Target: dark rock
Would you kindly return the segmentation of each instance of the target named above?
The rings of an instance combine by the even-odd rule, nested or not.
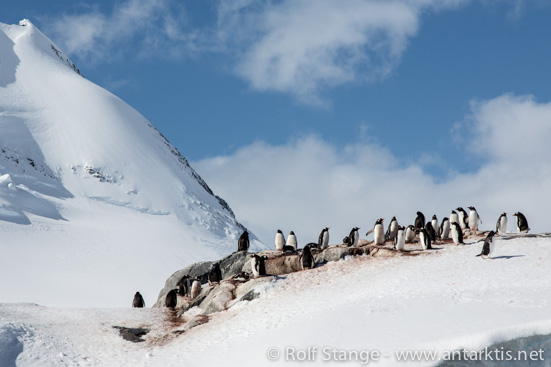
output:
[[[149,329],[141,328],[129,328],[118,326],[113,326],[113,328],[118,329],[121,337],[126,340],[129,341],[136,343],[145,341],[142,337],[146,335],[150,331]]]

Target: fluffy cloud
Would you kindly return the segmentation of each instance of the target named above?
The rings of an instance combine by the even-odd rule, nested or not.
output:
[[[488,101],[473,102],[471,113],[460,127],[464,132],[471,157],[485,162],[477,172],[456,175],[443,182],[425,173],[420,166],[402,164],[388,151],[379,145],[358,143],[344,147],[336,147],[316,136],[305,136],[280,146],[257,142],[238,150],[232,155],[216,157],[195,162],[194,166],[216,193],[225,198],[241,220],[267,244],[271,244],[276,230],[295,231],[301,244],[315,241],[322,227],[331,226],[332,243],[338,243],[355,226],[361,227],[362,234],[371,229],[376,219],[382,217],[388,222],[394,214],[400,223],[406,225],[413,222],[417,210],[421,210],[427,217],[435,214],[441,219],[458,206],[476,206],[483,220],[482,229],[493,229],[498,216],[505,210],[510,216],[509,231],[515,230],[513,212],[520,211],[527,215],[531,228],[535,231],[548,231],[547,215],[551,202],[548,192],[551,185],[551,166],[545,162],[550,150],[548,143],[551,139],[551,104],[537,103],[533,97],[505,95]]]

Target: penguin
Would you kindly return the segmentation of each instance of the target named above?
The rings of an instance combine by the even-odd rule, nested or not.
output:
[[[265,260],[269,258],[266,255],[260,256],[256,254],[249,255],[250,259],[251,257],[251,266],[254,277],[257,278],[260,276],[266,276]]]
[[[323,250],[327,248],[328,247],[329,239],[329,231],[328,233],[329,227],[325,227],[321,232],[319,236],[318,241],[319,248]]]
[[[282,231],[278,229],[276,234],[275,237],[275,246],[277,251],[283,251],[285,244],[285,239]]]
[[[425,228],[422,229],[416,231],[420,232],[419,233],[419,241],[421,244],[424,250],[432,249],[430,236]]]
[[[238,241],[238,251],[240,251],[247,252],[249,248],[250,243],[249,242],[249,235],[247,231],[248,230],[245,230],[240,237]]]
[[[218,283],[219,285],[222,279],[222,275],[219,263],[214,263],[211,267],[211,268],[208,275],[208,279],[209,285],[213,286],[213,283]]]
[[[177,288],[175,289],[173,289],[168,292],[165,299],[165,307],[170,308],[168,309],[174,310],[177,304],[177,300],[178,290]]]
[[[433,215],[432,218],[431,223],[432,227],[435,232],[435,238],[440,238],[439,229],[439,223],[436,215]]]
[[[422,212],[418,211],[417,213],[417,217],[415,220],[414,225],[415,229],[423,229],[425,226],[425,217]]]
[[[460,226],[457,222],[455,222],[451,223],[452,227],[451,228],[452,238],[455,245],[465,244],[463,242],[463,234],[462,230]]]
[[[395,216],[393,216],[388,226],[387,232],[385,234],[385,240],[391,240],[393,241],[395,237],[399,226]]]
[[[232,279],[240,279],[240,278],[246,281],[249,280],[250,276],[251,275],[247,272],[240,271],[239,273],[232,276]]]
[[[379,218],[376,222],[373,230],[374,234],[374,241],[375,245],[384,245],[385,240],[383,223],[384,219],[383,218]]]
[[[447,217],[444,217],[440,226],[439,233],[441,239],[444,240],[448,239],[449,237],[450,227],[450,223]]]
[[[459,218],[457,212],[454,210],[452,210],[449,220],[450,226],[451,229],[451,225],[455,222],[459,223]]]
[[[493,241],[493,237],[496,233],[494,231],[490,231],[484,240],[477,241],[480,242],[484,242],[482,250],[480,254],[475,256],[481,256],[483,259],[485,255],[488,259],[492,259],[491,255],[495,247],[495,242]]]
[[[432,243],[436,241],[436,232],[432,226],[431,222],[427,222],[425,226],[425,229]]]
[[[194,299],[201,293],[202,287],[200,279],[200,277],[196,277],[193,282],[191,288],[191,298]]]
[[[358,243],[359,239],[359,234],[358,230],[361,229],[358,227],[354,227],[351,231],[348,237],[348,242],[349,246],[354,247],[356,247]]]
[[[496,226],[496,230],[495,232],[499,234],[504,234],[506,233],[508,220],[507,217],[507,212],[506,214],[505,212],[501,214],[497,221]]]
[[[416,233],[415,234],[415,229],[413,225],[408,225],[408,227],[406,229],[406,242],[409,243],[413,241],[415,237]]]
[[[313,246],[313,244],[307,244],[303,249],[301,254],[299,258],[299,261],[303,270],[309,268],[314,268],[315,266],[315,260],[311,252],[311,246]]]
[[[134,308],[141,308],[145,307],[145,303],[143,298],[140,292],[136,292],[133,299],[132,306]]]
[[[478,222],[482,223],[482,221],[479,215],[474,206],[471,206],[467,208],[470,209],[468,220],[468,224],[471,229],[476,233],[478,230]]]
[[[286,252],[288,250],[287,248],[289,247],[293,249],[295,252],[297,249],[297,240],[295,235],[293,231],[291,231],[288,236],[286,242],[285,248]]]
[[[401,226],[399,226],[397,230],[396,236],[394,238],[394,249],[398,251],[402,251],[404,249],[406,240],[406,234],[405,227]]]
[[[518,233],[528,233],[529,229],[530,231],[526,217],[520,212],[518,212],[512,215],[517,217],[517,229]]]
[[[458,222],[462,230],[469,228],[468,223],[468,217],[466,211],[461,207],[459,207],[455,209],[458,210],[458,217],[459,221]]]
[[[188,281],[189,277],[188,275],[184,275],[177,284],[178,290],[178,294],[183,297],[184,297],[187,295],[188,291]]]

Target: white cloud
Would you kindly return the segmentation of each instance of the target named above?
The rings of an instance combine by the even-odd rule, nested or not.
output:
[[[512,215],[517,210],[527,215],[530,225],[534,231],[549,231],[547,220],[551,197],[548,193],[551,182],[551,165],[546,163],[551,149],[548,143],[551,139],[551,104],[537,103],[533,97],[505,95],[488,101],[472,102],[472,112],[462,127],[469,138],[468,147],[473,149],[472,159],[480,159],[486,163],[475,173],[459,174],[443,182],[437,181],[416,165],[403,165],[386,149],[371,143],[360,143],[338,148],[316,136],[306,136],[279,146],[258,142],[242,148],[231,155],[202,160],[193,164],[217,194],[225,198],[241,220],[267,244],[272,244],[276,229],[296,232],[301,245],[317,240],[318,232],[325,226],[331,227],[332,243],[338,243],[356,225],[364,231],[370,230],[377,218],[382,217],[388,222],[395,214],[399,222],[406,225],[413,222],[417,210],[421,210],[427,217],[435,214],[441,219],[458,206],[476,206],[482,216],[484,229],[493,229],[498,217],[504,210]],[[510,231],[514,230],[514,217],[510,216]]]

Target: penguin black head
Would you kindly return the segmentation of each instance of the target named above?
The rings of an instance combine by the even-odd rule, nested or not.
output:
[[[391,220],[391,222],[394,221],[396,221],[396,217],[394,215]]]
[[[376,222],[375,224],[377,225],[378,224],[382,224],[384,220],[383,218],[379,218]]]
[[[279,233],[283,234],[283,232],[279,229],[278,228],[277,233]]]
[[[475,207],[473,206],[469,206],[468,209],[476,211]]]
[[[452,213],[453,214],[457,214],[455,210],[452,210],[451,214]]]
[[[354,226],[353,231],[356,231],[360,229],[359,227],[355,227]]]
[[[437,217],[438,216],[434,215],[433,214],[432,219],[437,219]]]
[[[424,214],[419,211],[417,211],[417,215],[420,216]]]
[[[292,232],[291,230],[290,235],[295,235],[293,231]]]

